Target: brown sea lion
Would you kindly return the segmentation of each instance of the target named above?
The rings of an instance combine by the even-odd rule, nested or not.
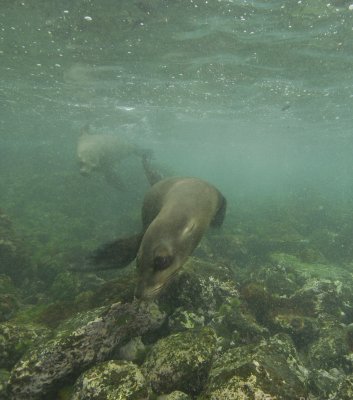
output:
[[[123,181],[117,171],[117,167],[122,160],[132,155],[134,155],[145,158],[151,155],[150,151],[142,149],[134,144],[124,141],[121,137],[111,134],[94,134],[90,133],[88,124],[81,129],[81,134],[78,140],[77,149],[77,155],[79,162],[80,171],[81,175],[86,176],[90,175],[95,172],[101,173],[109,184],[119,190],[124,190],[125,186]]]
[[[94,262],[105,267],[120,268],[126,266],[136,257],[138,278],[136,297],[144,299],[153,298],[167,285],[180,269],[199,243],[203,235],[209,226],[218,227],[223,223],[226,207],[226,201],[222,194],[212,185],[200,179],[174,177],[161,180],[152,186],[145,196],[142,208],[142,232],[131,237],[114,241],[97,250],[93,257]]]

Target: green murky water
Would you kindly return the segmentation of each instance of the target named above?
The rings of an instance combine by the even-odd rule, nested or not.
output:
[[[85,262],[87,256],[103,242],[140,230],[140,208],[148,184],[139,158],[130,156],[118,168],[127,189],[118,191],[97,174],[87,177],[80,176],[76,148],[82,127],[89,125],[93,132],[113,134],[153,152],[153,165],[167,175],[196,176],[215,184],[227,199],[227,215],[222,229],[204,238],[184,276],[172,288],[168,334],[210,325],[224,341],[222,351],[273,338],[278,333],[289,335],[307,371],[299,386],[312,399],[351,399],[353,391],[352,333],[353,309],[352,284],[353,248],[353,1],[335,0],[0,0],[0,398],[6,390],[11,373],[10,388],[16,393],[16,363],[39,337],[50,337],[61,322],[78,314],[77,319],[87,324],[80,312],[134,297],[133,269],[84,275],[70,269]],[[53,400],[70,398],[61,385],[49,388],[58,395]],[[32,323],[48,327],[48,332],[31,333]],[[274,398],[290,398],[271,388]],[[273,347],[284,348],[281,339]],[[27,394],[26,382],[22,382],[23,393]],[[41,377],[34,368],[32,378]],[[243,385],[248,392],[251,381]]]
[[[41,241],[72,240],[78,237],[99,240],[139,226],[138,209],[147,186],[136,159],[120,167],[130,189],[125,193],[118,193],[95,179],[85,179],[79,176],[75,151],[80,128],[88,122],[96,131],[120,134],[132,141],[153,150],[156,163],[176,175],[198,176],[216,184],[228,199],[230,213],[236,213],[240,202],[254,202],[254,209],[265,201],[300,201],[322,209],[325,201],[350,209],[352,190],[353,22],[353,11],[349,1],[240,1],[157,1],[87,1],[18,1],[2,0],[0,7],[0,120],[1,206],[21,225],[36,229]],[[74,228],[68,222],[74,220],[80,225]]]

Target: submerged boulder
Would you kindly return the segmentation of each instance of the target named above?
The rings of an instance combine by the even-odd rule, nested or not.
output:
[[[0,324],[0,368],[12,368],[30,347],[37,343],[41,342],[47,338],[50,334],[50,330],[38,325],[32,324],[22,324],[14,322],[7,322]]]
[[[55,338],[30,350],[15,366],[11,372],[9,387],[10,400],[31,400],[47,398],[48,394],[56,391],[63,382],[73,380],[77,375],[96,363],[107,360],[114,351],[132,337],[144,334],[160,327],[165,317],[154,304],[142,304],[135,302],[131,304],[121,303],[112,305],[100,313],[98,317],[82,326],[71,331],[67,328],[59,332]]]
[[[186,264],[181,272],[172,283],[166,292],[161,295],[160,304],[169,311],[168,326],[171,332],[177,332],[191,329],[200,328],[204,326],[210,325],[217,330],[217,325],[221,323],[224,315],[224,307],[228,306],[233,308],[234,304],[239,302],[239,295],[236,282],[234,277],[234,273],[230,267],[224,264],[208,262],[198,258],[191,257]]]
[[[125,361],[107,361],[96,365],[82,374],[75,384],[73,396],[70,400],[139,400],[148,399],[149,396],[148,389],[145,379],[138,367],[133,363]]]
[[[199,331],[193,331],[191,330],[174,334],[159,340],[153,347],[142,367],[143,371],[155,393],[160,394],[169,393],[173,391],[179,390],[191,395],[195,395],[201,392],[206,381],[213,357],[216,350],[217,342],[217,337],[214,331],[208,328],[204,328]]]
[[[157,397],[157,400],[191,400],[191,397],[184,393],[180,391],[175,391],[171,393],[166,395],[162,395]]]
[[[287,399],[306,397],[307,393],[306,383],[309,373],[299,360],[294,346],[290,338],[286,335],[276,335],[267,340],[263,340],[259,345],[248,345],[230,349],[216,360],[211,369],[206,391],[201,397],[202,400],[232,400],[264,398]]]
[[[14,287],[13,283],[10,277],[4,274],[0,274],[0,322],[6,321],[13,317],[19,308],[19,294],[18,290]]]
[[[31,275],[33,275],[33,266],[29,259],[28,252],[24,242],[16,233],[9,217],[0,209],[0,274],[6,274],[11,278],[16,285],[22,286]]]
[[[328,371],[334,368],[344,371],[351,371],[353,367],[353,359],[351,349],[352,342],[351,344],[349,337],[349,333],[347,327],[338,324],[333,321],[328,320],[324,326],[320,329],[320,335],[310,346],[308,352],[308,358],[311,368],[322,369]]]
[[[10,377],[10,373],[8,370],[0,368],[0,397],[1,399],[5,399],[7,398],[6,395],[9,377]]]

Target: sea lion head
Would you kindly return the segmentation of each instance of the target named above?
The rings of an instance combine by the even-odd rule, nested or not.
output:
[[[94,171],[98,169],[100,164],[100,155],[96,137],[86,134],[80,136],[78,143],[77,150],[77,155],[79,166],[79,168],[81,175],[86,176],[90,175]]]
[[[181,221],[171,221],[167,224],[160,219],[162,218],[157,218],[147,229],[140,246],[137,257],[137,262],[138,280],[135,294],[137,298],[144,299],[151,299],[155,297],[167,286],[184,264],[189,255],[190,255],[201,239],[203,231],[193,219],[182,218]]]
[[[86,158],[81,156],[80,158],[79,156],[79,166],[80,174],[83,176],[87,176],[97,169],[98,169],[98,164],[97,160],[90,158]]]
[[[83,176],[87,176],[91,174],[94,171],[98,169],[99,164],[97,160],[91,158],[79,157],[79,166],[80,174]]]

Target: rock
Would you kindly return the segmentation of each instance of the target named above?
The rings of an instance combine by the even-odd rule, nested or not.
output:
[[[312,368],[310,372],[309,381],[310,392],[315,396],[314,399],[330,399],[334,398],[337,400],[342,400],[341,396],[340,398],[333,397],[337,392],[340,385],[346,378],[344,373],[335,368],[330,370],[316,369]]]
[[[148,388],[144,377],[138,367],[133,363],[125,361],[107,361],[96,365],[82,374],[75,384],[73,394],[71,400],[141,400],[149,398]]]
[[[18,290],[14,287],[13,283],[10,277],[6,275],[2,274],[0,277],[0,322],[6,321],[13,317],[19,308],[19,294]]]
[[[176,331],[206,325],[216,316],[220,307],[224,304],[230,304],[234,298],[238,299],[239,296],[234,278],[234,273],[228,266],[221,264],[207,262],[196,258],[190,258],[181,272],[162,295],[159,302],[165,308],[169,310],[169,327]]]
[[[4,399],[8,398],[7,397],[6,391],[7,392],[8,381],[10,377],[10,373],[8,370],[0,368],[0,398],[4,400]]]
[[[9,276],[16,285],[23,286],[29,276],[33,275],[33,266],[29,260],[28,252],[23,240],[20,239],[13,228],[10,218],[0,210],[0,274],[5,274]]]
[[[304,348],[312,342],[317,339],[320,331],[320,327],[318,322],[316,318],[312,318],[304,316],[299,313],[298,314],[292,313],[284,309],[274,316],[273,319],[274,327],[276,331],[285,333],[291,336],[297,348]]]
[[[349,357],[351,353],[351,349],[347,333],[347,329],[343,326],[332,321],[327,321],[326,326],[322,326],[320,330],[320,336],[310,346],[308,352],[308,358],[312,368],[328,370],[335,368],[350,371],[353,367],[353,359]]]
[[[307,390],[306,385],[308,376],[308,372],[299,360],[294,346],[288,335],[276,335],[267,340],[263,340],[259,345],[248,345],[230,349],[216,360],[211,369],[207,387],[200,399],[224,400],[262,398],[294,399],[307,396]]]
[[[30,400],[39,399],[57,390],[58,386],[96,363],[107,360],[116,349],[130,338],[137,335],[142,335],[149,331],[159,328],[165,318],[154,304],[142,304],[135,302],[131,304],[116,303],[104,310],[98,317],[73,331],[62,330],[55,338],[30,350],[15,366],[11,372],[9,391],[11,400]]]
[[[348,271],[341,267],[318,264],[311,265],[300,262],[296,257],[282,253],[272,255],[273,266],[267,266],[261,267],[251,275],[251,279],[240,290],[242,296],[255,316],[257,321],[274,333],[281,332],[290,334],[298,348],[302,348],[317,340],[325,330],[326,320],[335,320],[335,325],[350,322],[353,315],[353,293]]]
[[[182,272],[172,284],[167,293],[162,296],[160,303],[163,303],[169,307],[171,314],[168,319],[168,327],[171,332],[179,332],[189,329],[197,329],[207,325],[212,327],[216,332],[218,336],[222,336],[222,346],[241,344],[258,339],[267,334],[267,330],[257,324],[255,319],[243,305],[238,292],[232,269],[228,265],[207,262],[196,258],[191,258]]]
[[[179,391],[175,391],[167,395],[162,395],[157,397],[157,400],[191,400],[191,397],[184,393]]]
[[[139,336],[132,339],[125,345],[120,348],[118,354],[120,359],[128,361],[134,361],[136,362],[141,361],[146,352],[146,347],[142,341],[140,336]]]
[[[158,394],[169,393],[176,390],[179,390],[191,395],[196,395],[201,391],[206,381],[213,356],[216,350],[217,342],[217,338],[215,333],[212,329],[204,328],[199,331],[190,331],[173,334],[158,341],[147,356],[146,360],[142,367],[145,376],[147,377],[154,392]]]
[[[38,325],[30,324],[22,324],[14,322],[7,322],[0,325],[0,368],[12,368],[15,364],[32,345],[43,341],[49,336],[50,332],[49,330]]]
[[[330,399],[335,400],[351,400],[353,397],[353,374],[350,374],[340,383],[336,392],[336,393],[331,396]]]
[[[81,289],[80,285],[81,283],[77,275],[68,271],[64,271],[57,274],[55,278],[53,283],[50,288],[50,294],[53,299],[61,301],[63,300],[68,301],[72,300],[79,294]]]

